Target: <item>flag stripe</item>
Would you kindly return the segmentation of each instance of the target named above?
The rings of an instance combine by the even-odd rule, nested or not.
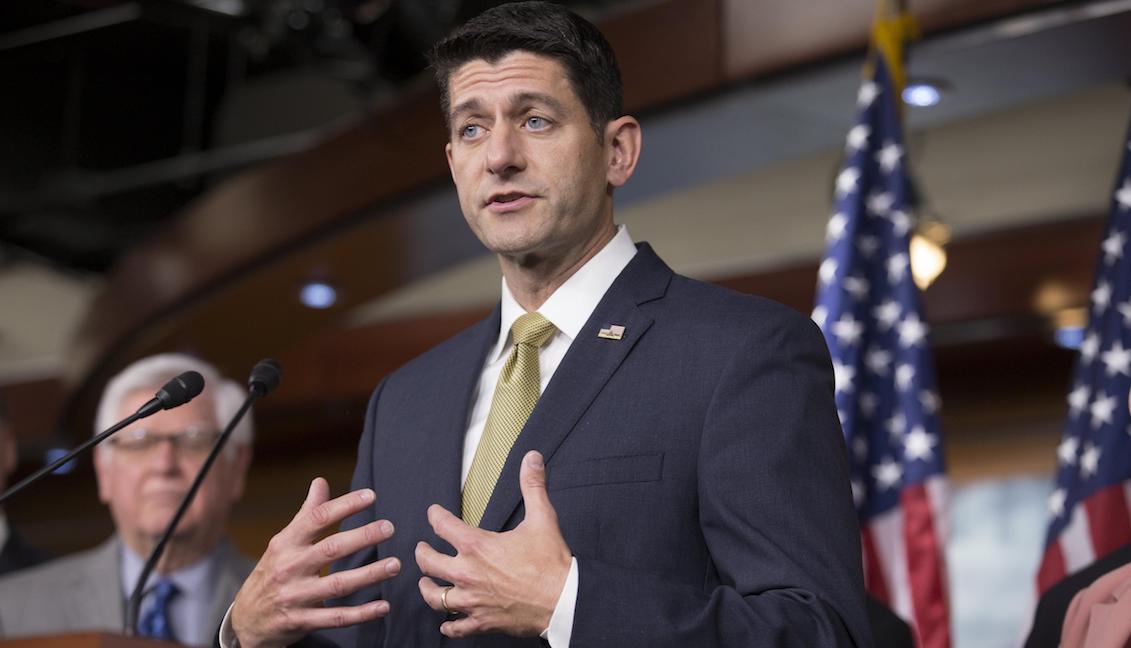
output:
[[[868,590],[875,598],[891,608],[892,605],[891,596],[873,537],[872,529],[868,526],[862,526],[861,531],[864,571],[865,583]]]
[[[1066,565],[1064,556],[1059,542],[1055,542],[1046,548],[1040,567],[1038,575],[1038,587],[1039,591],[1043,592],[1062,579],[1066,574]]]
[[[926,484],[905,487],[901,496],[905,530],[912,597],[919,647],[924,648],[942,648],[950,644],[945,578],[940,578],[934,563],[941,552],[935,527],[936,512],[933,508]]]
[[[1117,484],[1098,491],[1083,502],[1090,531],[1094,557],[1103,556],[1125,544],[1127,538],[1131,538],[1131,518],[1128,514],[1127,504],[1122,484]]]
[[[1070,574],[1091,563],[1096,557],[1090,536],[1086,510],[1081,506],[1074,509],[1069,522],[1061,534],[1060,543],[1065,562],[1065,571]]]
[[[872,519],[871,528],[883,577],[889,596],[889,606],[901,617],[909,621],[915,619],[911,591],[905,542],[903,512],[898,508]]]

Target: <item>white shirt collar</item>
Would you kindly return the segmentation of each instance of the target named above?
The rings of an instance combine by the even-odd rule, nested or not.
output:
[[[573,274],[547,299],[537,311],[547,318],[555,327],[571,341],[575,339],[608,289],[637,251],[625,226],[620,224],[615,235],[600,251]],[[516,319],[526,312],[516,301],[503,277],[501,290],[500,325],[499,336],[487,358],[488,362],[495,361],[507,350],[511,327]]]

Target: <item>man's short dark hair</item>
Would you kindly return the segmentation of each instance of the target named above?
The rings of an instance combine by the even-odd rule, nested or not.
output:
[[[436,45],[429,56],[441,94],[441,105],[446,121],[450,112],[449,80],[452,73],[466,63],[479,59],[494,63],[512,52],[521,51],[542,55],[557,60],[565,69],[572,88],[585,108],[594,128],[600,136],[608,122],[623,115],[622,82],[613,50],[601,33],[593,24],[564,7],[548,2],[517,2],[492,8],[470,20]]]

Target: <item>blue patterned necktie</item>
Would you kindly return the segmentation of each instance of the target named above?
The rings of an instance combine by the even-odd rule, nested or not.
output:
[[[172,641],[176,641],[171,622],[170,601],[181,591],[171,579],[161,579],[152,589],[148,595],[151,599],[151,603],[141,618],[138,627],[138,635]]]

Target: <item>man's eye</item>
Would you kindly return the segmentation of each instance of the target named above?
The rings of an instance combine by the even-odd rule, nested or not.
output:
[[[533,130],[540,130],[548,127],[549,123],[545,118],[537,116],[532,116],[527,118],[526,125]]]
[[[470,124],[462,127],[460,131],[461,137],[466,138],[473,138],[479,135],[480,131],[480,127],[474,124]]]

